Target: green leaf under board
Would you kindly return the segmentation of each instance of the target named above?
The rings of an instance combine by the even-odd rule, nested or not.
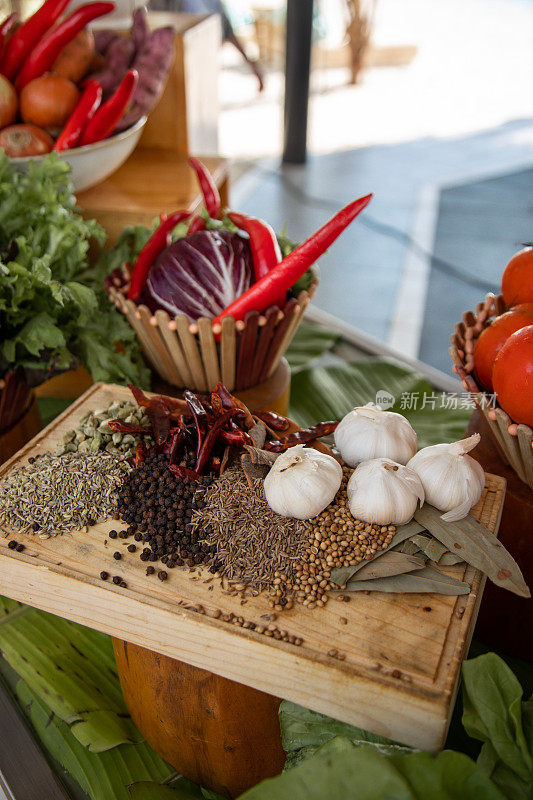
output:
[[[518,565],[496,536],[471,515],[453,523],[443,520],[439,511],[431,506],[425,505],[415,511],[415,519],[422,525],[451,552],[460,554],[463,560],[485,573],[494,583],[513,592],[518,595],[527,598],[531,596]]]
[[[51,710],[69,725],[74,736],[92,751],[99,752],[121,744],[140,742],[142,738],[129,716],[120,687],[110,637],[55,616],[24,606],[22,613],[15,613],[0,619],[0,651],[11,666],[40,697],[44,697]]]
[[[469,735],[484,742],[478,763],[509,797],[524,798],[533,796],[533,738],[531,734],[529,705],[522,702],[523,690],[518,680],[504,661],[491,652],[463,663],[463,725]]]
[[[27,685],[23,680],[17,684],[17,695],[24,711],[46,751],[56,761],[75,779],[91,800],[131,800],[127,786],[140,781],[163,782],[176,772],[168,765],[145,743],[130,745],[121,745],[107,752],[95,753],[82,746],[72,734],[70,728],[52,712],[48,706]]]
[[[335,332],[314,324],[303,321],[299,325],[293,338],[285,354],[291,368],[292,374],[303,368],[310,366],[310,364],[322,355],[333,348],[339,338],[339,334]]]
[[[446,397],[436,392],[428,382],[402,366],[385,360],[372,359],[343,365],[303,369],[292,376],[290,414],[299,424],[306,426],[325,419],[340,419],[355,406],[375,402],[377,393],[383,389],[397,400],[390,410],[405,414],[418,434],[419,448],[439,443],[456,441],[463,436],[471,413],[471,409],[439,407]],[[419,398],[417,409],[402,408],[402,401],[412,397]],[[426,399],[426,407],[422,409],[424,395]]]

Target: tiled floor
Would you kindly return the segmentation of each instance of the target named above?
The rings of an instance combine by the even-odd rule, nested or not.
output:
[[[335,72],[314,76],[320,90],[311,98],[310,157],[305,167],[279,167],[279,74],[270,75],[265,97],[250,96],[242,106],[228,101],[229,74],[223,72],[221,139],[230,155],[239,154],[239,173],[245,173],[233,186],[232,203],[246,211],[266,218],[278,229],[285,227],[294,240],[305,238],[342,205],[371,190],[376,194],[369,209],[321,260],[323,278],[315,304],[402,352],[448,371],[448,338],[454,321],[483,295],[485,288],[496,288],[499,275],[518,242],[533,238],[528,228],[533,202],[533,103],[530,99],[533,74],[533,53],[526,30],[533,24],[533,3],[529,0],[449,0],[404,0],[401,13],[418,24],[392,26],[405,40],[419,44],[419,55],[410,67],[367,70],[361,87],[333,85],[339,76]],[[399,3],[383,0],[378,34],[391,36],[391,22],[399,20]],[[439,261],[432,263],[432,255],[460,273],[475,275],[477,286],[445,274]],[[242,90],[247,77],[236,67],[232,77]],[[227,137],[233,124],[235,142]]]

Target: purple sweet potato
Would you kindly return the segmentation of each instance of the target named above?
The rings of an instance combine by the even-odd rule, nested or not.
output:
[[[106,52],[111,42],[119,36],[118,32],[110,29],[102,29],[94,32],[94,40],[96,52],[105,55]]]
[[[135,49],[135,54],[140,53],[150,35],[150,30],[148,25],[146,9],[141,7],[136,9],[133,15],[133,20],[130,33]]]
[[[128,37],[119,36],[110,43],[107,49],[105,57],[105,66],[100,70],[90,75],[91,78],[100,82],[102,86],[103,98],[106,99],[115,91],[126,74],[129,68],[134,55],[134,44],[132,39]]]
[[[175,35],[173,27],[164,27],[156,30],[148,37],[144,45],[135,58],[132,65],[139,72],[139,80],[133,95],[130,107],[116,128],[117,133],[130,127],[143,116],[150,113],[162,95],[172,63],[174,54],[174,39]]]

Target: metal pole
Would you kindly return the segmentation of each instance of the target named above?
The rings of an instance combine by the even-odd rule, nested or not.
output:
[[[286,40],[285,89],[284,118],[284,140],[283,163],[304,163],[306,159],[307,141],[307,127],[313,11],[313,0],[287,0]]]

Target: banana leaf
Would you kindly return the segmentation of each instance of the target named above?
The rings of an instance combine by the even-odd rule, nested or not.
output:
[[[436,392],[427,381],[409,370],[395,363],[378,359],[371,359],[342,365],[308,368],[299,371],[292,377],[290,416],[303,427],[327,419],[340,419],[354,407],[375,401],[378,392],[385,392],[391,395],[393,404],[389,409],[404,414],[411,423],[418,434],[419,448],[439,443],[455,441],[463,437],[472,409],[450,408],[450,395]],[[416,408],[408,407],[416,404]]]
[[[22,679],[17,685],[17,697],[37,736],[50,758],[59,763],[76,781],[92,800],[131,800],[128,788],[131,784],[142,781],[161,782],[175,774],[175,770],[163,761],[146,743],[136,744],[123,744],[107,752],[95,753],[84,747],[72,733],[68,725],[58,718],[43,701]]]
[[[308,366],[325,353],[332,349],[339,339],[339,335],[336,332],[304,321],[299,325],[295,334],[285,354],[291,368],[292,374],[301,369]]]
[[[0,650],[8,663],[40,697],[44,697],[51,710],[70,726],[73,735],[93,752],[100,752],[124,743],[136,743],[143,739],[129,717],[117,675],[111,640],[108,636],[27,606],[20,606],[0,620]]]

